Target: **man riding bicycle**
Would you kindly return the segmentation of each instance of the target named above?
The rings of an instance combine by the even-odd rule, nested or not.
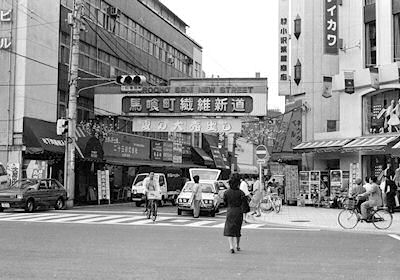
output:
[[[377,183],[377,177],[373,175],[370,179],[371,184],[367,186],[366,192],[358,195],[356,196],[359,198],[367,197],[368,195],[368,200],[362,203],[361,205],[361,209],[362,219],[368,221],[369,215],[369,210],[376,206],[381,206],[382,204],[381,191]]]
[[[154,172],[150,172],[148,177],[145,178],[143,182],[143,186],[145,187],[145,212],[149,211],[149,205],[150,205],[152,200],[154,200],[154,197],[150,198],[149,199],[149,194],[160,191],[158,186],[155,181],[154,176]]]

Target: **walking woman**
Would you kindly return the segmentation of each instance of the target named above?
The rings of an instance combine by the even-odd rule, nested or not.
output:
[[[235,253],[235,246],[237,251],[240,251],[240,245],[241,229],[243,221],[242,203],[246,198],[244,193],[239,189],[240,183],[240,179],[239,174],[233,174],[229,182],[230,187],[224,194],[224,201],[227,206],[227,213],[225,225],[224,230],[224,236],[228,237],[229,244],[231,253]]]

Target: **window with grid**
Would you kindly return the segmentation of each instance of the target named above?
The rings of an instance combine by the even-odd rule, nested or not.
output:
[[[366,23],[365,26],[365,45],[366,65],[367,67],[371,66],[376,65],[376,55],[377,51],[376,38],[376,21],[371,21],[373,22]]]

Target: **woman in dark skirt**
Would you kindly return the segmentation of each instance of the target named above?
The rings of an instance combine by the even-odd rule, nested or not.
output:
[[[228,237],[229,244],[231,253],[235,253],[234,247],[236,237],[236,247],[237,251],[240,251],[240,246],[241,228],[243,220],[242,203],[245,198],[245,194],[239,189],[240,183],[240,178],[238,174],[233,174],[229,182],[230,187],[224,194],[224,201],[227,206],[227,213],[225,225],[224,230],[224,236]]]

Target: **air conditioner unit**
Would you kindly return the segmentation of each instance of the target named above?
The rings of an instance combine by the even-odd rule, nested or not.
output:
[[[122,11],[115,7],[109,7],[107,13],[108,11],[108,14],[112,17],[116,17],[120,16],[121,12]]]
[[[169,55],[167,59],[167,61],[169,64],[173,64],[174,62],[174,57],[171,55]]]
[[[193,59],[189,57],[186,57],[185,60],[186,64],[193,64]]]

